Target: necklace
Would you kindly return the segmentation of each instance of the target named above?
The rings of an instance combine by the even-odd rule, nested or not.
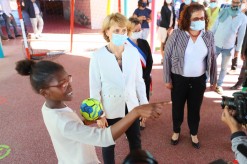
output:
[[[115,57],[117,61],[122,61],[122,56],[120,57],[116,56],[110,49],[110,46],[108,46],[110,45],[106,46],[107,50],[111,53],[114,54]]]
[[[116,60],[118,61],[122,61],[122,57],[118,57],[115,55]]]
[[[200,34],[200,30],[199,33],[197,35],[193,35],[190,31],[188,31],[191,36],[194,37],[198,37]]]

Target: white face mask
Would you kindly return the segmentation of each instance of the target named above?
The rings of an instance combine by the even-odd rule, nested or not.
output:
[[[246,3],[242,3],[241,6],[241,10],[247,9],[246,8]]]
[[[131,36],[132,39],[137,39],[142,38],[142,31],[138,31],[140,32],[133,32]]]
[[[171,4],[172,2],[172,0],[166,0],[167,5],[168,4]]]

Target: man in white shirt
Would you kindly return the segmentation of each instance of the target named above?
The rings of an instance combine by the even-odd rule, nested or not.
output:
[[[10,27],[10,23],[11,23],[14,29],[14,31],[15,37],[19,37],[22,36],[18,33],[17,29],[17,25],[15,19],[12,14],[10,3],[10,1],[8,0],[0,0],[1,7],[3,11],[3,15],[2,15],[6,25],[6,29],[8,36],[9,39],[14,39],[14,38],[11,34]]]
[[[41,35],[41,34],[43,30],[44,23],[42,17],[42,13],[40,8],[40,4],[38,0],[24,0],[25,8],[26,12],[29,14],[30,19],[33,29],[35,36],[36,40],[37,39],[42,36]]]
[[[232,0],[232,4],[231,7],[226,8],[220,11],[218,18],[215,23],[212,29],[212,31],[214,34],[215,38],[216,52],[217,56],[220,54],[222,54],[221,68],[217,84],[216,92],[220,94],[224,93],[223,92],[222,85],[224,78],[226,74],[227,67],[229,63],[231,56],[231,51],[235,48],[234,57],[237,57],[240,51],[245,33],[247,21],[246,15],[242,13],[240,8],[242,1],[243,0]],[[235,43],[237,37],[237,44],[235,47]]]

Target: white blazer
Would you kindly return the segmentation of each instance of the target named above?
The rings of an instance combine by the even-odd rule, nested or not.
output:
[[[147,104],[148,102],[146,95],[146,90],[144,81],[142,77],[142,69],[140,60],[139,53],[136,48],[130,45],[125,44],[123,53],[122,54],[122,72],[113,53],[111,53],[104,47],[95,52],[92,56],[90,63],[89,75],[90,91],[90,97],[97,99],[101,101],[106,115],[106,118],[111,119],[117,118],[125,116],[125,104],[127,104],[128,109],[130,112],[133,108],[142,104]]]

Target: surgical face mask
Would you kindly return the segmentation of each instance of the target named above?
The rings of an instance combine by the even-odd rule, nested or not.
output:
[[[213,8],[217,7],[217,3],[215,2],[210,2],[210,7]]]
[[[132,39],[138,39],[142,37],[142,31],[138,31],[140,32],[133,32],[131,36]]]
[[[126,41],[128,37],[127,38],[127,34],[121,35],[122,34],[117,34],[113,33],[112,36],[112,43],[117,46],[121,46],[124,45],[124,44]]]
[[[142,4],[142,8],[143,6],[145,8],[147,5],[147,3],[143,2]]]
[[[172,0],[166,0],[167,5],[168,4],[171,4],[172,2]]]
[[[199,31],[205,29],[205,21],[204,21],[198,20],[200,21],[191,21],[190,29],[192,30]]]
[[[186,0],[183,2],[187,5],[189,5],[191,2],[191,0]]]

